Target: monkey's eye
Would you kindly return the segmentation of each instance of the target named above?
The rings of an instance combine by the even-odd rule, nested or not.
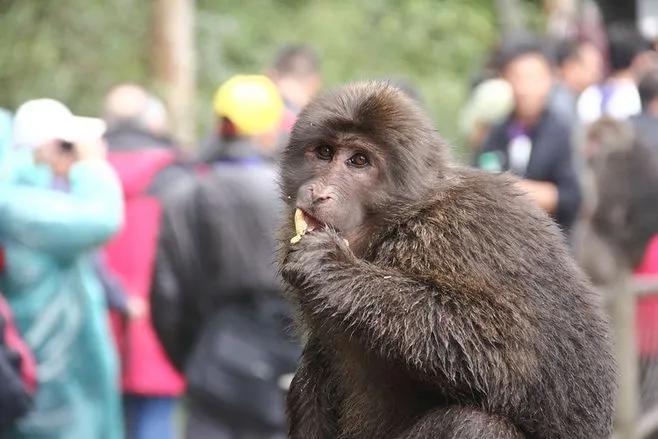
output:
[[[368,159],[365,154],[361,153],[357,153],[348,159],[348,163],[353,166],[358,167],[364,167],[370,164],[369,160]]]
[[[326,145],[322,145],[317,147],[315,151],[318,158],[322,160],[326,160],[328,161],[332,159],[333,157],[333,152],[332,148]]]

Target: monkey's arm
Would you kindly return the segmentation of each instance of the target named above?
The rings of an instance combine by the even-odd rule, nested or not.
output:
[[[358,337],[366,348],[380,353],[383,357],[396,359],[426,376],[441,376],[453,382],[465,380],[482,389],[491,383],[484,383],[485,369],[494,364],[500,365],[499,385],[525,371],[513,369],[531,365],[532,357],[519,362],[515,359],[528,355],[522,341],[532,337],[518,320],[513,304],[497,300],[494,295],[476,295],[460,289],[468,288],[465,284],[457,285],[412,277],[394,269],[385,268],[356,258],[338,235],[333,232],[322,231],[304,237],[299,247],[291,252],[284,263],[282,273],[285,279],[298,289],[300,303],[307,319],[315,331],[323,334],[340,333]]]
[[[337,403],[336,395],[331,385],[331,379],[329,367],[325,364],[323,355],[317,343],[311,338],[305,347],[300,364],[291,385],[287,398],[287,406],[290,423],[289,428],[289,438],[294,439],[331,439],[339,436],[335,423],[337,416],[335,412]]]

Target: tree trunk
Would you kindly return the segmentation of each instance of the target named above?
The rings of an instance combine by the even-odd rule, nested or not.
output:
[[[500,29],[503,34],[509,34],[524,30],[526,28],[525,17],[519,0],[496,0],[495,5]]]
[[[154,73],[157,85],[162,88],[169,114],[172,134],[184,148],[192,148],[195,143],[195,110],[194,106],[196,81],[196,55],[194,34],[195,12],[195,0],[153,0],[153,37],[152,56]]]

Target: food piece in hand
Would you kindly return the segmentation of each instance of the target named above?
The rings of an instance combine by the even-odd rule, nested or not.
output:
[[[305,220],[303,212],[299,209],[296,209],[294,217],[294,221],[296,234],[291,240],[291,244],[295,244],[299,242],[301,238],[306,232],[308,225]]]

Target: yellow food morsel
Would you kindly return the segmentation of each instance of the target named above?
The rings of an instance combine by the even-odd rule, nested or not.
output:
[[[296,209],[294,217],[295,228],[297,235],[301,235],[305,234],[306,231],[308,226],[305,220],[304,221],[304,216],[303,212],[299,209]]]
[[[308,226],[304,218],[304,214],[300,209],[296,209],[294,216],[294,222],[296,234],[291,240],[291,244],[295,244],[299,242],[301,238],[306,232]]]

